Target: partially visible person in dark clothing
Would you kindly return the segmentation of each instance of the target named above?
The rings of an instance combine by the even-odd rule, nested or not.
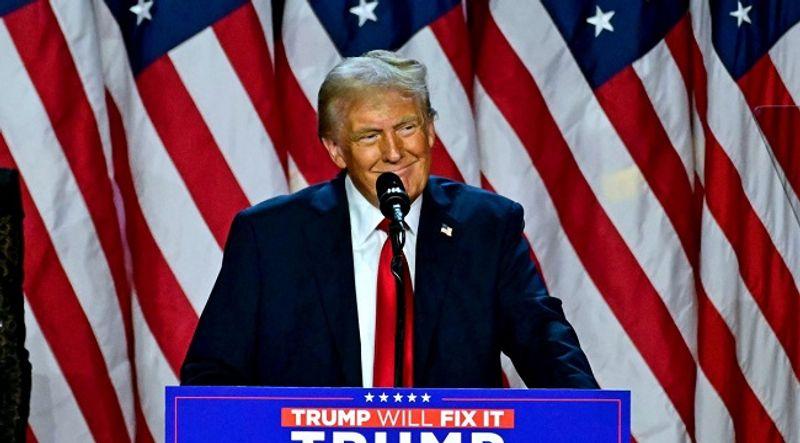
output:
[[[24,442],[29,409],[31,382],[31,366],[28,359],[28,351],[24,348],[25,332],[23,309],[22,280],[22,212],[19,189],[18,174],[13,170],[0,169],[0,442]]]

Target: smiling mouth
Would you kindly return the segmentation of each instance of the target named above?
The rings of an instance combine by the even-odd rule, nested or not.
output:
[[[410,169],[410,168],[416,164],[416,162],[414,162],[397,169],[378,171],[376,171],[377,174],[381,174],[386,172],[390,172],[398,175],[405,172]]]

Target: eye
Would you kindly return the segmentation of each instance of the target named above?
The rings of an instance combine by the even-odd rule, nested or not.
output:
[[[409,124],[402,125],[399,130],[399,132],[405,135],[413,133],[417,127],[417,123],[407,123]]]
[[[360,142],[369,143],[376,141],[378,138],[378,134],[376,133],[370,133],[362,136],[358,139]]]

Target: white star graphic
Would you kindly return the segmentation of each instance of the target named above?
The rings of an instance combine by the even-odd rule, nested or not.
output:
[[[350,8],[349,12],[353,14],[358,16],[359,20],[358,26],[361,27],[365,24],[367,20],[371,20],[377,22],[377,18],[374,12],[375,9],[378,5],[378,0],[369,2],[366,0],[359,0],[359,5],[354,7]]]
[[[403,398],[403,395],[399,393],[398,393],[394,395],[394,400],[397,404],[397,402],[402,402]]]
[[[415,394],[412,393],[408,395],[407,394],[407,398],[409,402],[415,402],[417,397]]]
[[[741,27],[743,22],[747,22],[748,24],[752,23],[750,18],[749,13],[752,8],[752,5],[745,7],[743,5],[740,1],[737,1],[737,10],[730,12],[730,16],[737,18],[737,27]]]
[[[430,402],[430,395],[429,395],[426,393],[425,393],[421,396],[423,404],[424,403],[426,403]]]
[[[389,396],[387,394],[383,393],[382,392],[379,396],[380,402],[387,402]]]
[[[374,395],[370,393],[368,393],[364,395],[366,403],[367,402],[372,402],[374,398]]]
[[[594,16],[587,18],[586,22],[595,26],[595,37],[599,36],[603,30],[614,31],[613,25],[611,25],[610,20],[614,15],[616,11],[611,11],[604,13],[599,6],[596,6],[596,13]]]
[[[136,23],[138,27],[145,19],[152,20],[150,10],[153,5],[153,0],[138,0],[137,4],[128,9],[137,16],[137,21]]]

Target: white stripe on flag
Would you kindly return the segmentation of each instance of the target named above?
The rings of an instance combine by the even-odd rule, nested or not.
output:
[[[285,193],[288,189],[279,159],[274,146],[263,125],[253,104],[219,43],[212,28],[207,28],[170,51],[169,56],[226,161],[251,204],[255,204],[269,197]]]
[[[800,47],[800,25],[795,25],[786,32],[774,45],[769,51],[769,55],[784,84],[789,92],[795,105],[800,105],[800,58],[797,53],[797,48]]]
[[[693,101],[692,110],[692,127],[696,128],[693,132],[694,162],[695,174],[696,172],[695,179],[700,181],[700,184],[704,184],[705,176],[705,156],[706,140],[700,114]]]
[[[272,2],[269,0],[252,0],[252,3],[255,10],[263,31],[270,55],[271,66],[275,67],[275,50],[273,30]]]
[[[138,294],[134,294],[132,301],[132,312],[135,341],[135,346],[137,381],[140,402],[144,416],[156,442],[164,442],[165,418],[164,387],[178,385],[179,381],[166,361],[145,320],[138,299]]]
[[[501,365],[502,369],[505,374],[509,384],[509,388],[519,389],[523,389],[527,388],[524,382],[514,366],[512,361],[505,353],[501,353]]]
[[[697,442],[705,443],[731,442],[735,440],[733,423],[727,409],[715,389],[710,383],[702,369],[698,369],[696,388],[696,399],[695,407],[697,417],[703,417],[696,421],[695,437]]]
[[[326,74],[341,60],[341,56],[310,6],[306,0],[288,0],[285,5],[283,17],[282,37],[288,63],[301,88],[312,107],[316,110],[317,104],[317,94]]]
[[[294,192],[308,187],[308,183],[305,179],[291,155],[287,155],[287,161],[289,186],[291,191]]]

